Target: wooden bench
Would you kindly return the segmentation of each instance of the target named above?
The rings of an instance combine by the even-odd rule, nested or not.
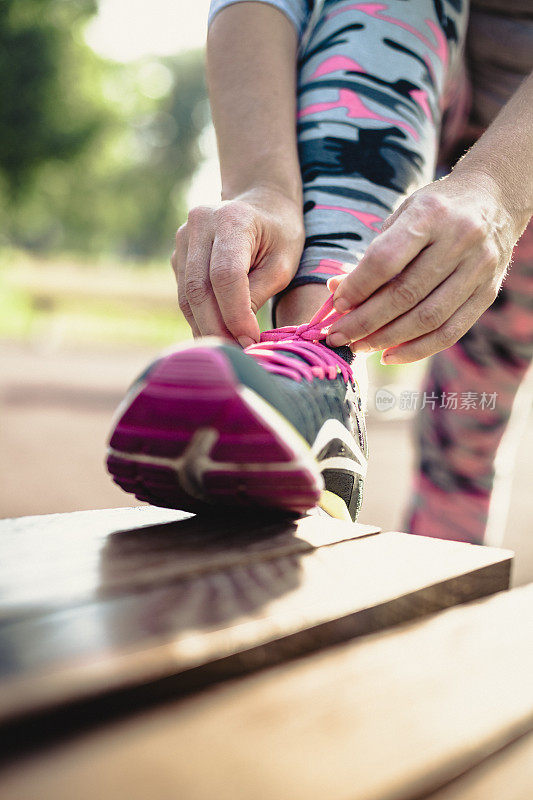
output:
[[[0,521],[0,735],[4,735],[4,768],[0,781],[0,797],[48,798],[85,797],[215,798],[414,798],[440,787],[533,727],[533,689],[523,685],[533,672],[531,648],[519,634],[532,618],[531,590],[519,590],[444,611],[508,588],[511,552],[430,539],[332,521],[314,513],[296,521],[249,517],[203,520],[178,512],[145,507]]]

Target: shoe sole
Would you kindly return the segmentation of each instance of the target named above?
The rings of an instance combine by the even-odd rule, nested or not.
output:
[[[323,487],[323,479],[309,445],[281,414],[252,390],[239,384],[230,363],[222,353],[214,348],[190,345],[186,349],[172,353],[155,364],[140,384],[127,396],[117,412],[116,422],[109,444],[107,467],[115,482],[124,490],[153,505],[197,512],[223,505],[237,507],[262,506],[301,514],[318,503]]]

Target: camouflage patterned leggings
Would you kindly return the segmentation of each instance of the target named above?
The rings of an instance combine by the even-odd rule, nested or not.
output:
[[[299,54],[298,142],[304,187],[306,242],[300,266],[291,286],[324,281],[355,266],[369,243],[379,233],[381,223],[404,197],[433,179],[438,155],[443,109],[454,109],[444,120],[448,141],[460,138],[468,111],[468,88],[463,67],[463,47],[468,21],[468,8],[464,0],[388,0],[384,3],[329,0],[315,5]],[[533,355],[533,233],[531,226],[518,246],[512,270],[496,302],[455,346],[431,359],[425,390],[440,397],[433,410],[429,404],[418,416],[419,467],[409,520],[410,530],[418,534],[483,542],[494,474],[494,456],[511,412],[514,397]],[[455,393],[492,394],[496,401],[483,407],[453,408],[453,403],[442,403],[442,397]]]

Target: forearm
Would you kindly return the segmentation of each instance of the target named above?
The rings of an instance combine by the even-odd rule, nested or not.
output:
[[[297,33],[290,21],[278,9],[259,3],[249,2],[226,7],[215,18],[210,27],[207,45],[207,67],[209,92],[220,157],[223,199],[230,199],[252,188],[261,186],[274,188],[301,203],[301,182],[296,139],[296,87]]]
[[[526,79],[500,112],[494,121],[480,139],[458,163],[452,173],[458,175],[476,173],[481,176],[485,176],[496,185],[502,201],[520,229],[524,229],[533,213],[533,74]]]

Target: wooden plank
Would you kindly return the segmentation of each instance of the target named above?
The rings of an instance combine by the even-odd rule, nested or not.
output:
[[[262,560],[241,558],[222,569],[182,574],[173,567],[172,580],[139,582],[135,571],[145,569],[137,556],[127,580],[119,582],[121,594],[112,596],[96,591],[91,601],[44,610],[6,619],[0,627],[0,723],[9,724],[23,717],[69,704],[92,701],[114,692],[131,691],[131,703],[140,702],[139,689],[172,678],[169,690],[176,692],[280,661],[508,587],[511,556],[510,552],[388,532],[313,548],[291,538],[291,552],[287,555],[287,542],[270,549]],[[315,531],[315,523],[322,527],[315,542],[335,541],[348,535],[341,522],[313,520],[303,523],[304,530]],[[102,547],[98,571],[105,589],[115,568],[127,571],[113,547]],[[174,537],[178,564],[181,557],[180,538]],[[168,540],[165,544],[165,559],[171,557]],[[121,548],[123,533],[112,540]],[[195,549],[203,547],[203,540],[197,537]],[[185,557],[191,556],[188,543]]]
[[[67,800],[75,787],[77,800],[105,800],[125,796],[132,800],[165,800],[169,797],[199,800],[280,800],[418,800],[479,764],[533,728],[533,645],[533,585],[444,612],[398,629],[342,645],[205,691],[88,732],[24,758],[6,768],[0,779],[0,795],[11,800]],[[510,791],[502,790],[497,800],[517,800]],[[460,800],[492,800],[491,795],[473,795]]]
[[[333,543],[378,533],[379,527],[341,522],[326,524],[316,512],[296,520],[263,514],[258,525],[257,514],[221,515],[217,517],[199,518],[183,512],[152,507],[134,507],[0,520],[0,620],[40,613],[44,610],[161,586],[186,576],[296,553],[306,552]]]
[[[423,800],[531,800],[533,793],[533,732],[520,738],[479,765],[451,782],[446,786],[426,796]]]

